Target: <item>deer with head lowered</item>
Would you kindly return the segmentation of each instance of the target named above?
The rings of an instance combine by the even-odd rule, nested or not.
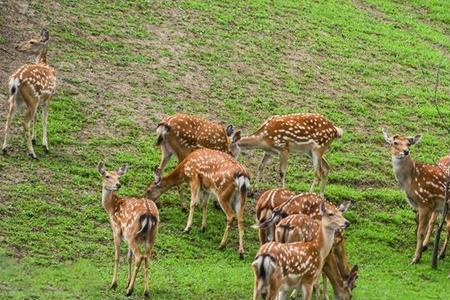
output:
[[[148,270],[149,262],[159,226],[159,215],[158,210],[154,202],[149,199],[140,198],[124,198],[117,196],[115,192],[121,187],[120,178],[128,171],[128,166],[124,165],[116,171],[106,171],[104,163],[101,161],[98,165],[98,171],[101,176],[103,181],[102,198],[102,204],[109,216],[113,233],[115,253],[114,264],[114,269],[111,288],[115,289],[117,286],[117,277],[120,255],[120,244],[122,239],[125,240],[128,246],[128,273],[127,296],[132,294],[137,274],[142,261],[144,259],[144,295],[149,296],[148,277]],[[142,254],[138,243],[144,243],[145,247],[144,253]],[[135,261],[134,271],[132,272],[131,260],[134,255]]]
[[[313,287],[316,283],[321,272],[326,258],[330,252],[333,245],[335,232],[346,227],[350,224],[340,213],[336,214],[328,211],[324,203],[320,207],[321,221],[321,225],[316,239],[308,242],[298,242],[285,244],[276,242],[265,243],[259,250],[252,265],[254,273],[254,286],[253,299],[256,300],[261,298],[266,300],[279,299],[286,299],[287,292],[292,289],[302,288],[302,300],[308,300],[312,298],[312,293]]]
[[[12,74],[9,81],[9,100],[8,98],[9,107],[5,129],[5,133],[2,151],[6,155],[8,144],[8,134],[11,128],[15,108],[24,102],[26,106],[26,110],[23,124],[24,130],[24,134],[27,145],[29,157],[37,158],[33,146],[36,142],[37,109],[40,103],[43,105],[42,116],[42,121],[43,131],[42,142],[45,152],[49,152],[47,136],[47,129],[49,104],[56,87],[56,78],[54,69],[47,64],[47,45],[49,38],[49,32],[43,29],[39,37],[34,37],[17,45],[16,50],[23,52],[37,55],[35,63],[23,65]],[[33,128],[32,137],[30,134],[30,124],[33,119]]]
[[[323,157],[329,146],[333,140],[343,135],[343,130],[335,126],[327,119],[323,116],[316,114],[304,114],[299,113],[286,115],[273,116],[264,122],[257,131],[249,136],[243,137],[238,141],[237,145],[239,149],[261,149],[266,151],[258,168],[255,182],[258,183],[260,175],[263,169],[269,162],[272,155],[279,155],[280,159],[280,175],[283,188],[285,185],[285,177],[287,166],[288,156],[290,152],[304,152],[311,158],[315,173],[315,177],[311,185],[310,190],[312,192],[316,184],[320,182],[320,193],[323,195],[329,172],[329,165]]]
[[[158,125],[156,130],[157,138],[156,145],[160,147],[161,151],[161,161],[157,171],[162,174],[168,162],[174,154],[180,163],[188,154],[199,148],[206,148],[218,150],[234,156],[238,154],[236,143],[240,138],[240,131],[235,132],[232,124],[225,128],[220,124],[197,117],[184,114],[178,114],[164,118]],[[184,202],[181,187],[179,187],[180,202],[183,208]]]
[[[406,193],[406,198],[409,204],[417,214],[417,228],[416,232],[417,238],[415,255],[410,263],[414,264],[420,261],[423,249],[427,246],[436,218],[437,214],[443,207],[446,178],[447,178],[443,168],[437,165],[420,163],[413,160],[410,156],[410,146],[418,143],[422,139],[420,135],[413,136],[389,135],[386,129],[382,129],[383,137],[390,147],[392,162],[395,176],[401,188]],[[447,228],[450,233],[450,213],[447,217]]]
[[[168,175],[162,178],[158,168],[155,169],[155,181],[151,183],[147,190],[147,196],[153,199],[159,198],[161,194],[173,187],[181,185],[184,182],[188,182],[191,190],[191,198],[189,215],[187,224],[184,230],[186,233],[191,229],[195,205],[201,205],[203,210],[201,230],[204,231],[206,227],[208,199],[207,196],[202,202],[200,195],[201,191],[213,193],[216,197],[220,206],[226,215],[227,223],[223,238],[220,244],[221,249],[225,246],[234,219],[237,218],[239,235],[239,252],[242,259],[244,252],[243,242],[244,228],[244,208],[246,200],[246,190],[248,189],[250,176],[246,169],[236,161],[233,157],[226,153],[219,151],[205,148],[201,148],[191,153]]]
[[[258,225],[260,232],[272,228],[292,215],[303,214],[313,219],[320,219],[320,207],[324,202],[328,211],[339,214],[339,210],[344,211],[349,207],[350,202],[344,202],[339,209],[335,205],[316,194],[312,193],[302,193],[291,197],[284,201],[281,199],[284,194],[280,190],[276,189],[267,191],[267,195],[273,195],[272,201],[267,201],[263,198],[258,199],[257,207],[261,209],[256,211],[266,212],[266,215],[257,215]],[[355,279],[355,266],[351,271],[349,265],[344,244],[343,232],[339,229],[335,235],[335,239],[332,251],[326,260],[326,264],[323,271],[332,284],[335,294],[338,299],[348,299]],[[272,229],[270,230],[274,232],[273,236],[266,236],[266,240],[262,240],[261,244],[274,240],[276,231]],[[275,207],[269,207],[271,203],[282,203]],[[269,193],[273,191],[276,193]]]
[[[358,265],[354,266],[348,275],[342,274],[339,268],[339,260],[336,254],[339,250],[338,243],[344,243],[342,239],[335,237],[333,249],[326,258],[323,268],[323,286],[324,298],[328,299],[327,285],[326,283],[328,278],[330,280],[334,291],[335,299],[340,300],[347,300],[352,298],[352,291],[355,286],[355,282],[358,276]],[[303,214],[294,214],[282,219],[277,225],[275,233],[275,241],[283,243],[302,242],[300,241],[306,242],[311,241],[317,238],[320,228],[320,221]],[[342,204],[339,209],[341,212],[347,209],[349,202],[347,202]],[[321,299],[319,291],[321,290],[317,286],[317,299]],[[338,237],[342,237],[341,233]]]

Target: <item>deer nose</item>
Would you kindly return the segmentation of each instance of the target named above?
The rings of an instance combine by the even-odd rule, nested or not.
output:
[[[117,188],[120,188],[121,186],[120,182],[119,184],[118,182],[116,185]]]
[[[409,155],[409,150],[404,150],[403,153],[404,151],[404,155]]]
[[[349,221],[345,221],[344,226],[344,228],[347,228],[350,224],[350,222]]]

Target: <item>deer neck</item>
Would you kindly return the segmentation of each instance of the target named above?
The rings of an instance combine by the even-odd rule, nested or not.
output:
[[[103,187],[102,194],[102,204],[105,210],[109,213],[113,211],[115,206],[116,200],[118,198],[113,191],[108,190],[104,188]]]
[[[175,186],[177,186],[183,183],[185,178],[184,173],[184,168],[180,164],[177,168],[168,175],[162,178],[159,188],[160,188],[161,193],[163,193]]]
[[[261,136],[257,135],[249,135],[251,136],[243,137],[238,141],[238,146],[243,149],[250,149],[263,148],[266,146]]]
[[[47,57],[46,59],[47,52],[47,48],[45,45],[41,50],[37,57],[36,58],[36,64],[43,64],[47,65]]]
[[[318,237],[320,255],[322,264],[322,266],[326,257],[327,257],[330,252],[334,242],[335,230],[329,227],[325,226],[322,221],[321,229],[319,233],[319,239]]]
[[[413,160],[408,156],[406,158],[400,159],[397,158],[393,156],[392,159],[393,167],[395,176],[400,185],[403,190],[407,190],[411,183],[411,181],[415,168],[415,164]]]

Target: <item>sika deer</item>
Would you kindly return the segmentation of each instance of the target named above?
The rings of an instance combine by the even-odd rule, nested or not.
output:
[[[200,148],[206,148],[218,150],[236,156],[238,153],[236,143],[240,138],[240,131],[234,132],[233,126],[229,125],[226,129],[220,124],[197,117],[183,114],[178,114],[164,118],[158,125],[156,130],[157,136],[157,140],[156,145],[161,147],[161,161],[157,171],[162,174],[170,158],[175,155],[180,163],[189,153]],[[184,199],[181,187],[179,187],[179,193],[181,205],[184,208]]]
[[[147,195],[152,199],[157,199],[163,193],[173,187],[181,185],[184,182],[189,182],[191,190],[191,199],[189,216],[186,227],[183,231],[187,232],[191,229],[195,205],[201,204],[203,208],[203,215],[201,229],[203,232],[206,227],[208,197],[202,202],[200,198],[200,190],[213,193],[216,197],[220,206],[226,215],[227,223],[223,238],[220,244],[221,249],[225,246],[232,223],[237,216],[239,235],[239,252],[242,259],[244,252],[243,242],[244,228],[244,209],[246,198],[246,190],[248,189],[250,176],[246,169],[241,165],[230,155],[220,151],[205,148],[201,148],[191,153],[168,175],[161,179],[160,173],[155,171],[155,182],[151,183],[147,191]]]
[[[418,218],[417,229],[417,241],[415,254],[411,263],[414,264],[420,261],[423,249],[428,244],[429,240],[436,216],[435,212],[441,211],[443,207],[446,175],[442,168],[437,165],[425,164],[417,162],[411,159],[410,154],[410,147],[420,141],[421,136],[408,137],[398,135],[390,136],[385,128],[383,131],[383,136],[385,140],[390,146],[393,167],[395,176],[400,185],[400,188],[405,192],[408,203],[417,214]],[[448,229],[450,233],[450,213],[447,217]]]
[[[286,244],[275,242],[265,243],[259,250],[252,265],[255,277],[254,286],[253,299],[256,300],[262,298],[266,300],[276,299],[277,295],[279,300],[286,300],[286,291],[293,289],[302,288],[302,300],[311,300],[313,287],[316,283],[323,267],[325,260],[329,253],[333,245],[335,230],[346,228],[350,223],[340,214],[329,213],[323,202],[320,208],[320,212],[322,216],[320,229],[317,237],[314,241],[292,243]]]
[[[41,102],[43,106],[42,117],[43,134],[42,141],[45,152],[49,152],[47,136],[47,129],[49,104],[56,87],[56,78],[54,69],[47,64],[47,43],[49,39],[49,32],[43,28],[40,37],[34,37],[16,46],[18,51],[37,55],[35,64],[27,64],[22,66],[11,75],[9,82],[9,107],[5,130],[4,142],[2,148],[2,152],[6,155],[8,144],[8,133],[11,127],[15,109],[20,103],[25,103],[26,109],[23,125],[24,129],[24,134],[28,149],[28,155],[33,158],[37,158],[32,145],[36,143],[36,138],[37,108]],[[33,129],[32,138],[30,135],[30,124],[33,119]]]
[[[143,258],[145,267],[144,272],[144,295],[149,296],[148,279],[148,269],[149,261],[157,234],[159,223],[159,215],[158,210],[154,202],[148,199],[138,198],[122,198],[116,195],[116,191],[121,187],[120,181],[120,177],[126,173],[128,168],[126,164],[115,171],[107,172],[103,163],[101,161],[98,166],[98,171],[103,178],[102,203],[104,208],[108,214],[113,232],[115,253],[113,277],[111,287],[114,290],[117,286],[117,276],[120,254],[120,243],[123,238],[128,246],[128,273],[127,296],[132,294],[138,270]],[[139,243],[145,243],[145,251],[143,256],[139,248]],[[134,255],[135,261],[135,265],[133,273],[131,271],[131,260]]]
[[[265,166],[270,160],[272,154],[280,155],[280,175],[283,188],[285,185],[285,175],[287,167],[288,156],[290,152],[304,152],[311,158],[315,172],[315,178],[310,188],[311,193],[314,189],[315,185],[320,181],[320,193],[323,195],[329,172],[329,166],[323,156],[331,143],[336,138],[340,138],[343,134],[343,130],[335,126],[323,116],[316,114],[302,114],[298,113],[289,115],[273,116],[266,120],[256,132],[249,136],[241,138],[237,144],[240,149],[261,149],[265,151],[264,156],[258,168],[256,179],[256,184],[258,183],[260,174]]]
[[[317,238],[320,227],[320,222],[306,215],[300,214],[294,214],[282,219],[277,225],[275,233],[275,241],[280,243],[305,242],[311,241]],[[355,286],[354,283],[357,278],[357,273],[358,267],[355,265],[350,272],[350,274],[346,277],[340,272],[335,253],[332,251],[326,258],[323,270],[323,287],[325,300],[328,298],[326,283],[327,277],[331,281],[336,299],[341,300],[351,299],[352,295],[352,290]],[[346,206],[340,207],[340,211],[347,210],[349,203],[345,203]],[[316,299],[320,299],[319,294]],[[335,245],[337,241],[335,237]],[[338,243],[343,242],[339,240]]]

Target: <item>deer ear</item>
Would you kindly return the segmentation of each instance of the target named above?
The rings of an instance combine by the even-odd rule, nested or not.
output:
[[[227,136],[231,137],[234,131],[233,125],[228,125],[226,129],[226,132]]]
[[[322,202],[320,208],[320,214],[321,216],[325,215],[326,211],[325,202]]]
[[[128,168],[128,164],[125,164],[123,165],[119,168],[117,172],[119,176],[121,176],[125,174],[127,172]]]
[[[42,29],[40,37],[41,38],[40,42],[45,44],[49,39],[49,31],[46,29]]]
[[[352,201],[343,201],[345,202],[341,203],[338,209],[340,210],[338,211],[344,212],[350,207],[352,203],[350,202]]]
[[[421,139],[421,135],[416,135],[413,137],[408,137],[408,138],[410,145],[413,145],[418,143]]]
[[[235,132],[232,139],[232,143],[237,143],[241,138],[241,131],[236,131],[238,132]]]
[[[157,166],[156,165],[153,169],[154,176],[155,182],[156,185],[159,186],[161,182],[161,171],[159,167]]]
[[[382,130],[383,136],[385,140],[388,144],[392,144],[393,142],[392,137],[390,137],[386,128],[382,128]]]
[[[103,162],[99,162],[97,168],[98,171],[101,176],[104,176],[106,173],[105,166]]]

